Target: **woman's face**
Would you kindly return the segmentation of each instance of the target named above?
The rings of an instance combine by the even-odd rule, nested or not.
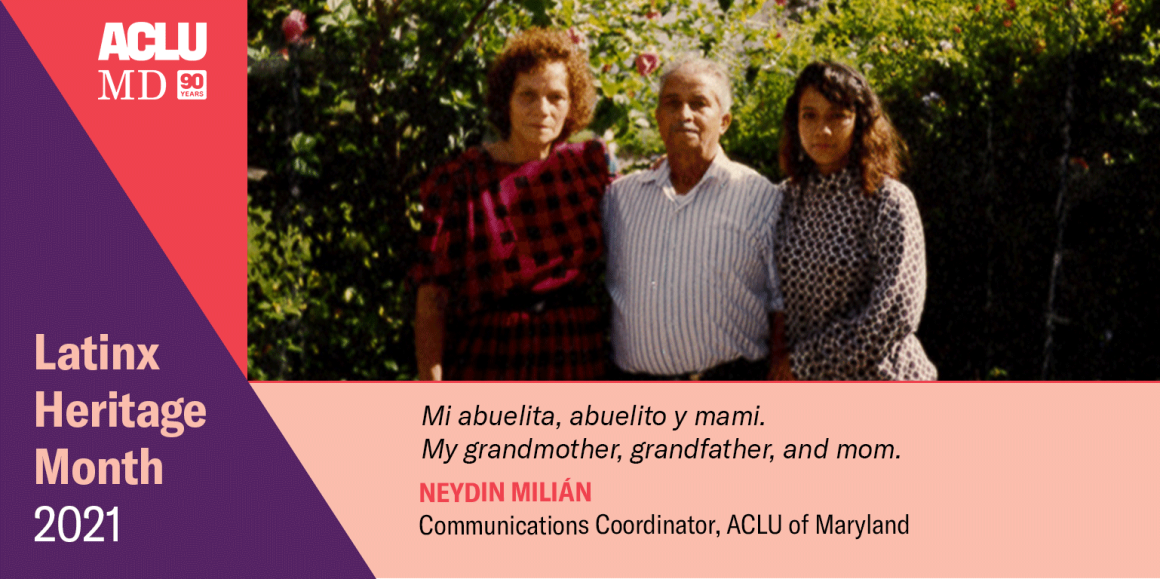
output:
[[[817,166],[822,174],[830,174],[845,167],[852,147],[856,115],[854,111],[832,103],[813,87],[808,87],[802,94],[799,101],[798,122],[798,129],[802,147]]]
[[[564,62],[550,62],[529,71],[517,74],[510,102],[511,141],[514,145],[526,147],[547,147],[558,138],[562,131],[570,109],[570,97],[568,89],[568,74]]]

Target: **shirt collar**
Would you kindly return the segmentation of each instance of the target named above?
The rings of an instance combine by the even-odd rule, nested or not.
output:
[[[734,174],[735,164],[728,157],[718,145],[718,151],[710,165],[695,188],[710,179],[715,179]],[[670,166],[667,156],[658,168],[647,170],[643,177],[643,182],[654,182],[660,185],[670,183]]]
[[[823,175],[819,173],[813,173],[808,177],[808,181],[811,186],[815,188],[835,188],[844,190],[853,186],[860,178],[860,170],[852,164],[845,166],[842,170],[827,175]]]

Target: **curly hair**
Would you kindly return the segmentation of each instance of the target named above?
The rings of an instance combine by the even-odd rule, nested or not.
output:
[[[855,112],[855,124],[852,147],[849,154],[851,163],[856,162],[861,171],[863,192],[872,196],[882,185],[887,176],[897,179],[901,174],[907,153],[905,142],[901,139],[865,78],[853,68],[843,64],[830,62],[814,62],[804,68],[797,78],[793,93],[787,101],[782,120],[782,135],[779,150],[779,165],[793,183],[799,183],[809,174],[817,171],[816,165],[802,148],[798,122],[800,100],[805,90],[812,87],[832,103]]]
[[[592,118],[596,100],[593,77],[586,54],[565,32],[540,28],[531,28],[519,34],[509,41],[503,51],[492,64],[488,73],[487,105],[489,110],[488,119],[500,133],[503,139],[508,139],[511,133],[510,104],[517,76],[553,62],[563,62],[567,71],[570,108],[561,133],[555,142],[562,142],[575,133],[587,127]]]

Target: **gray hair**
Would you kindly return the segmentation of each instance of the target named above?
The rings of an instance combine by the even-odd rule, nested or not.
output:
[[[708,76],[712,87],[725,114],[731,111],[732,96],[730,76],[726,67],[718,62],[705,58],[696,53],[687,53],[680,56],[665,66],[659,78],[658,95],[662,93],[669,78],[679,72]]]

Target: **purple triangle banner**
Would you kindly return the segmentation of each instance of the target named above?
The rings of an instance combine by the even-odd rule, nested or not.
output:
[[[0,458],[0,577],[373,577],[371,572],[200,309],[8,13],[0,7]]]

